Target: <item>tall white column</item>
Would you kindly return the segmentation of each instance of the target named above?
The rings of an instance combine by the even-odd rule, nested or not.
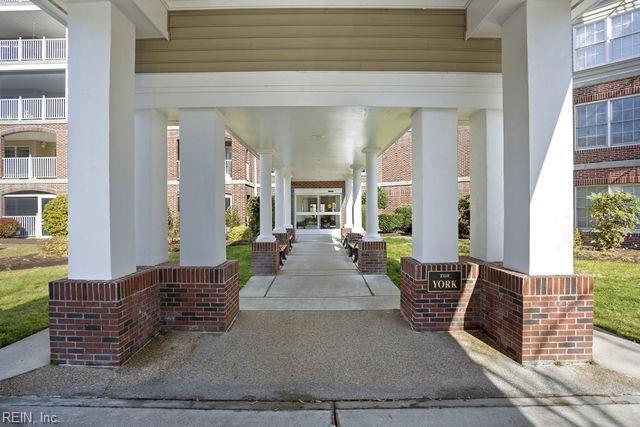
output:
[[[283,175],[284,181],[284,229],[293,229],[292,218],[292,210],[291,212],[292,204],[291,184],[292,174],[288,169]]]
[[[107,0],[84,3],[72,2],[68,4],[69,77],[68,178],[69,202],[69,279],[112,280],[136,271],[134,233],[134,119],[133,106],[134,84],[135,29],[131,21]]]
[[[353,171],[353,227],[352,232],[357,233],[365,233],[362,225],[362,197],[361,182],[362,166],[358,165],[355,165],[352,167]]]
[[[366,155],[366,171],[367,175],[366,186],[367,191],[366,204],[366,233],[362,240],[371,241],[380,241],[381,238],[378,232],[378,194],[377,151],[373,149],[365,149],[364,151]]]
[[[569,2],[550,0],[527,0],[503,23],[502,55],[504,127],[505,236],[504,267],[530,275],[572,274],[573,270],[572,237],[573,219],[573,175],[572,68],[572,32]]]
[[[345,192],[344,199],[345,211],[345,215],[344,228],[353,228],[353,175],[348,173],[345,177]]]
[[[284,233],[287,231],[284,227],[284,181],[282,168],[275,168],[275,187],[274,191],[275,205],[275,226],[272,233]]]
[[[413,258],[423,263],[457,262],[459,260],[457,244],[458,232],[457,220],[458,216],[457,204],[458,200],[457,177],[457,111],[453,109],[420,109],[412,116],[412,188],[413,208],[412,212]]]
[[[224,190],[225,180],[224,164],[225,160],[225,126],[223,116],[215,109],[181,109],[180,114],[180,237],[181,244],[180,261],[181,266],[217,266],[226,261],[225,234],[225,194]]]
[[[135,235],[136,264],[149,266],[159,264],[167,260],[167,120],[164,114],[156,110],[136,110],[135,115]]]
[[[471,141],[471,167],[470,176],[471,196],[471,256],[482,260],[491,262],[502,261],[503,257],[504,233],[504,185],[503,122],[501,110],[480,110],[471,117],[470,131]]]
[[[272,156],[273,150],[267,149],[263,150],[259,150],[258,153],[260,157],[260,233],[256,240],[258,242],[271,242],[275,241],[272,230],[272,209],[271,182]]]

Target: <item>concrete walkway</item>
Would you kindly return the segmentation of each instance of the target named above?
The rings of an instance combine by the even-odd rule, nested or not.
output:
[[[386,275],[363,275],[358,272],[354,263],[348,257],[336,238],[329,235],[302,235],[297,237],[297,241],[280,273],[276,276],[253,276],[240,293],[240,310],[378,310],[399,309],[399,290]]]
[[[50,359],[49,344],[49,330],[46,329],[5,347],[0,349],[0,380],[13,377],[33,370],[49,364]]]
[[[508,399],[503,398],[487,399],[425,401],[391,401],[383,402],[361,401],[275,402],[250,402],[186,400],[107,399],[15,398],[0,398],[0,406],[5,411],[15,411],[31,414],[37,423],[41,415],[55,416],[58,423],[72,425],[178,425],[263,426],[267,425],[288,426],[426,426],[580,426],[584,425],[611,426],[635,426],[640,413],[640,397],[617,397],[583,396],[580,401],[572,398]]]

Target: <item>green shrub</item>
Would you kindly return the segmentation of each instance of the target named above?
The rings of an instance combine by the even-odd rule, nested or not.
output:
[[[227,240],[233,242],[241,240],[247,240],[251,239],[251,232],[248,226],[244,225],[239,225],[230,229],[230,230],[227,234]]]
[[[379,222],[379,228],[382,233],[391,233],[396,231],[400,229],[401,225],[401,220],[400,216],[394,213],[395,214],[382,214],[378,216]]]
[[[412,206],[408,204],[404,204],[399,206],[395,209],[395,213],[398,217],[399,225],[399,230],[407,233],[411,233],[412,229]]]
[[[68,254],[67,236],[52,236],[51,238],[46,240],[42,247],[43,250],[46,254],[54,256],[66,257]]]
[[[387,195],[381,187],[378,187],[377,190],[378,199],[377,203],[378,205],[378,209],[386,209],[388,205],[388,197]],[[366,192],[362,192],[362,205],[366,205]]]
[[[169,211],[167,218],[168,218],[167,235],[167,239],[169,244],[174,244],[179,242],[180,238],[180,217],[178,212],[174,216]]]
[[[580,255],[583,242],[583,236],[579,229],[575,228],[574,230],[573,237],[573,250],[574,256],[576,256]]]
[[[68,202],[67,195],[60,195],[47,203],[42,214],[42,219],[44,228],[49,235],[54,236],[68,236]]]
[[[459,199],[458,206],[458,238],[469,238],[470,232],[470,195],[467,195]]]
[[[625,236],[634,230],[639,222],[638,215],[640,212],[640,198],[629,193],[619,192],[613,193],[594,193],[587,197],[591,202],[591,215],[595,222],[594,228],[592,232],[592,243],[598,250],[606,250],[620,247],[624,240]]]
[[[259,235],[260,225],[260,197],[250,197],[247,201],[247,206],[246,206],[248,221],[248,226],[252,239]]]
[[[229,207],[225,212],[225,225],[230,228],[233,228],[237,226],[241,225],[241,221],[236,209],[233,207]]]
[[[10,238],[16,235],[20,229],[20,224],[14,218],[10,218],[2,217],[0,220],[0,238]]]

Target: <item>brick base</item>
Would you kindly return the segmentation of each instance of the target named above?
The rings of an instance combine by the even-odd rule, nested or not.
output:
[[[593,278],[575,275],[563,276],[529,276],[505,269],[498,265],[471,260],[448,264],[422,264],[412,258],[401,258],[401,311],[413,329],[420,331],[465,330],[482,330],[489,341],[497,348],[520,363],[547,362],[583,362],[592,359],[593,309]],[[427,271],[462,271],[462,292],[427,292]]]
[[[463,263],[423,264],[412,258],[401,258],[401,312],[410,325],[412,329],[422,332],[427,331],[480,330],[482,321],[481,300],[479,287],[476,287],[479,270],[478,264]],[[462,290],[458,292],[427,292],[427,276],[429,271],[461,271],[462,285]]]
[[[239,311],[239,288],[238,261],[228,261],[217,267],[195,267],[163,266],[158,269],[157,276],[160,299],[160,325],[162,330],[172,330],[214,332],[224,332],[229,330]]]
[[[49,283],[49,315],[51,362],[57,364],[104,366],[120,366],[159,331],[159,301],[158,290],[153,269],[146,269],[114,281],[102,281],[60,280]]]
[[[252,274],[257,276],[264,275],[276,275],[280,268],[280,261],[277,241],[273,242],[252,242]]]
[[[367,241],[361,240],[358,249],[357,269],[363,274],[387,274],[387,259],[386,242],[382,241]]]
[[[239,313],[238,261],[228,261],[217,267],[182,267],[166,265],[142,268],[138,272],[116,280],[105,281],[60,280],[49,283],[49,310],[51,363],[58,364],[102,366],[121,366],[161,329],[170,329],[219,332],[228,330]]]
[[[295,228],[287,228],[286,230],[288,235],[293,237],[292,242],[293,243],[295,243],[296,239],[296,235]]]

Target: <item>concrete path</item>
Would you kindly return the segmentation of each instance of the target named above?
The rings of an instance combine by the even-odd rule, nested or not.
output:
[[[17,417],[32,416],[34,422],[39,423],[43,415],[64,425],[150,425],[167,426],[180,425],[261,426],[269,425],[286,426],[454,426],[462,425],[475,426],[635,426],[640,413],[640,397],[620,397],[584,396],[579,400],[572,398],[509,399],[502,398],[488,399],[425,401],[398,401],[376,402],[369,401],[265,402],[227,401],[118,399],[0,398],[0,405],[3,411],[14,411]]]
[[[280,273],[276,276],[253,276],[240,293],[240,310],[378,310],[399,309],[399,290],[386,275],[361,275],[336,238],[329,235],[300,235]]]
[[[638,378],[640,378],[640,344],[622,338],[600,329],[595,329],[594,334],[593,353],[594,359],[599,365],[620,373]]]
[[[10,345],[0,349],[0,380],[13,377],[33,370],[49,364],[50,357],[49,346],[49,330],[47,329],[30,336]]]

